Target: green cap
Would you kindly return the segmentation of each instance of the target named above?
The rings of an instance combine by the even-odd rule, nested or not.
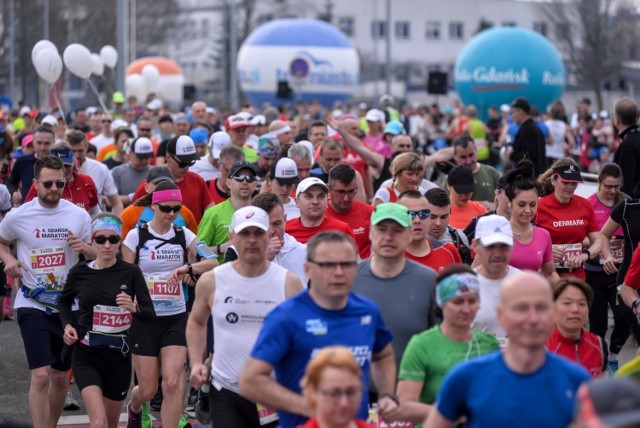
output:
[[[376,207],[371,217],[371,224],[375,225],[385,220],[393,220],[405,228],[410,227],[412,220],[407,208],[397,203],[382,203]]]
[[[113,93],[112,100],[113,103],[123,103],[125,102],[125,98],[123,93],[119,91]]]

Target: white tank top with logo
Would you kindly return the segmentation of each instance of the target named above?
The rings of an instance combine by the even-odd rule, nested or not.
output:
[[[240,275],[231,262],[214,268],[215,284],[215,293],[212,308],[214,335],[214,356],[212,367],[212,383],[217,389],[224,388],[239,393],[238,383],[241,372],[245,365],[266,316],[274,307],[285,300],[285,283],[287,270],[272,262],[265,273],[257,277],[251,278]]]

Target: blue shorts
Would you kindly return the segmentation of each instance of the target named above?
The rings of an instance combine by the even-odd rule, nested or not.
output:
[[[52,314],[48,314],[41,310],[33,308],[19,308],[17,311],[17,319],[20,329],[25,349],[29,369],[31,370],[42,367],[49,366],[54,369],[61,371],[67,371],[71,368],[72,354],[72,348],[67,347],[63,341],[63,331],[58,313]]]

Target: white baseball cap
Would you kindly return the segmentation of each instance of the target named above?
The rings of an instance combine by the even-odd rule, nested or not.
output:
[[[131,146],[131,151],[139,158],[144,159],[152,157],[154,154],[152,142],[148,138],[144,137],[139,137],[134,139]]]
[[[328,194],[329,189],[325,182],[320,179],[316,177],[308,177],[300,182],[296,190],[296,197],[299,197],[300,194],[305,192],[314,186],[321,186]]]
[[[277,180],[281,184],[298,184],[299,182],[297,167],[296,163],[291,158],[283,157],[276,162],[278,163],[274,163],[269,174],[269,178]]]
[[[221,151],[227,145],[231,144],[231,140],[229,134],[223,131],[217,131],[211,135],[210,139],[208,144],[211,156],[215,159],[219,159]]]
[[[46,124],[52,126],[56,126],[58,123],[57,119],[52,115],[47,115],[41,119],[41,124]]]
[[[238,209],[232,216],[231,225],[231,229],[234,233],[238,233],[248,227],[256,227],[266,232],[269,230],[270,223],[268,214],[261,208],[253,206],[249,206]]]
[[[476,225],[475,237],[482,246],[486,247],[498,243],[502,243],[513,247],[513,234],[510,222],[505,217],[498,215],[488,215],[479,218]]]
[[[384,113],[381,110],[377,109],[371,109],[366,113],[365,118],[365,120],[371,122],[377,122],[384,121],[385,117]]]
[[[152,100],[146,105],[146,109],[147,109],[152,111],[159,110],[163,107],[163,103],[160,99],[156,98]]]
[[[260,114],[253,116],[249,121],[249,125],[255,126],[260,125],[266,125],[266,119],[264,115],[261,115]]]
[[[199,157],[196,152],[195,145],[193,141],[190,137],[185,135],[180,136],[171,138],[167,145],[166,151],[170,154],[174,155],[182,162],[188,162],[195,161],[199,159]]]

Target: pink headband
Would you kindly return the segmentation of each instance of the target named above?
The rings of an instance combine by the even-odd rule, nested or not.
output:
[[[173,201],[177,201],[182,202],[182,197],[181,193],[179,189],[168,189],[166,190],[154,191],[152,198],[152,203],[155,204],[162,202]]]

